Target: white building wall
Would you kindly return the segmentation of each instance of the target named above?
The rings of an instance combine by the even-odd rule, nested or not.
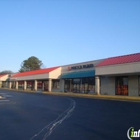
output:
[[[128,95],[131,96],[139,96],[138,93],[138,76],[134,75],[136,76],[129,76],[128,79],[129,79],[128,84]]]
[[[95,93],[99,95],[100,93],[100,78],[101,77],[97,76],[95,78]]]
[[[59,78],[61,74],[61,69],[63,68],[60,67],[58,68],[57,69],[52,71],[52,72],[49,73],[49,78],[54,79],[58,79]]]
[[[59,77],[61,74],[61,66],[60,68],[56,68],[58,69],[51,71],[53,72],[41,74],[30,75],[28,76],[14,77],[10,79],[12,80],[13,79],[17,81],[31,80],[47,79],[52,78],[50,79],[55,79],[59,78]]]
[[[35,80],[34,83],[34,90],[37,91],[37,80]]]
[[[60,82],[60,92],[64,92],[64,83],[65,85],[64,79],[61,79]]]
[[[0,81],[6,81],[7,77],[8,79],[8,74],[5,75],[0,78]]]
[[[49,74],[47,73],[43,74],[33,75],[26,76],[16,77],[14,77],[10,79],[14,79],[18,81],[31,80],[44,79],[48,79],[49,78]]]
[[[91,70],[95,70],[95,67],[99,62],[104,61],[102,60],[97,60],[93,61],[89,61],[80,63],[65,65],[66,66],[62,66],[62,73],[61,71],[62,75],[64,73],[74,72],[83,71]],[[68,70],[68,67],[78,66],[83,65],[88,65],[89,64],[93,64],[94,66],[94,67],[81,69],[72,70]]]
[[[136,73],[140,73],[140,62],[133,62],[135,63],[131,63],[119,64],[106,66],[96,67],[96,70],[95,75],[108,75],[119,74],[123,74]]]
[[[110,76],[102,76],[101,78],[100,76],[101,86],[100,84],[101,88],[101,92],[100,90],[101,94],[105,95],[103,94],[111,95],[115,95],[115,77],[113,76],[108,77]]]

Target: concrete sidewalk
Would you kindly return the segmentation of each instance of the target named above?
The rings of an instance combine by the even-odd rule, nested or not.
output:
[[[8,89],[4,88],[0,88],[0,89],[5,90],[20,92],[26,92],[26,93],[28,92],[38,94],[36,93],[41,94],[39,93],[44,94],[50,95],[63,96],[73,97],[84,98],[88,98],[99,99],[114,100],[129,101],[139,101],[140,103],[140,97],[138,96],[134,96],[136,97],[132,96],[125,96],[113,95],[115,96],[111,95],[101,95],[85,94],[75,93],[71,93],[55,92],[46,92],[42,91],[44,92],[39,91],[35,91],[27,90],[26,91],[22,90]],[[2,98],[1,96],[0,98]]]

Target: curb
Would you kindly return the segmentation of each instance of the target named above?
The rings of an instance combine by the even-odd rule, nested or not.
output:
[[[43,92],[41,93],[51,95],[64,96],[75,97],[84,98],[99,99],[113,100],[128,101],[139,101],[140,103],[140,97],[136,97],[124,96],[117,96],[113,95],[115,96],[111,95],[113,96],[109,95],[100,95],[86,94],[72,93],[68,93],[54,92],[49,92],[51,93],[47,92]]]
[[[46,92],[42,91],[44,92],[32,91],[28,90],[24,91],[26,90],[22,90],[8,89],[0,88],[0,89],[5,90],[20,92],[28,93],[41,94],[51,95],[60,96],[76,97],[80,98],[84,98],[99,99],[113,100],[128,101],[139,101],[140,103],[140,97],[138,96],[139,97],[129,96],[125,96],[105,95],[85,94],[75,93],[71,93],[55,92]],[[0,97],[2,97],[1,95]]]

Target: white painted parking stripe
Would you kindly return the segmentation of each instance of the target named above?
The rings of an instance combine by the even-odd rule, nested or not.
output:
[[[0,98],[1,96],[6,97],[12,97],[14,96],[4,93],[0,93]]]
[[[5,97],[14,97],[11,95],[5,95]]]
[[[10,100],[8,100],[0,100],[0,102],[6,102]]]

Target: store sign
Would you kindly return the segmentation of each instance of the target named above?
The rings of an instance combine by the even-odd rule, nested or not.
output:
[[[80,69],[91,68],[95,66],[92,64],[85,64],[87,65],[82,65],[76,66],[68,67],[68,70],[75,70]]]

